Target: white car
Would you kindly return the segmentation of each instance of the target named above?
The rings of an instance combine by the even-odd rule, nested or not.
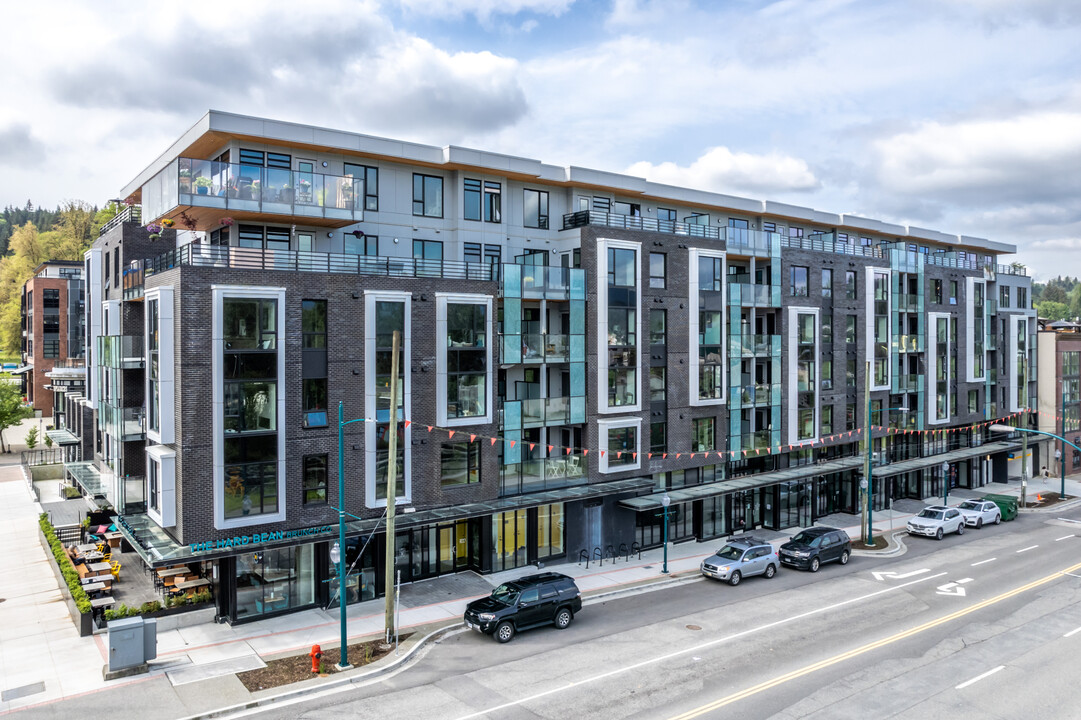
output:
[[[957,508],[964,518],[965,524],[979,529],[986,523],[1000,524],[1001,520],[1001,512],[999,508],[994,502],[979,500],[965,500]]]
[[[964,533],[965,527],[965,519],[958,509],[942,506],[928,506],[908,522],[907,527],[908,533],[933,537],[940,541],[944,534],[955,532],[960,535]]]

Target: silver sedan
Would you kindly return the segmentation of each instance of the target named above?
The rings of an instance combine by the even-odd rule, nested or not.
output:
[[[999,524],[1001,520],[1001,512],[999,508],[994,502],[979,500],[965,500],[957,508],[964,518],[965,524],[979,529],[985,524]]]

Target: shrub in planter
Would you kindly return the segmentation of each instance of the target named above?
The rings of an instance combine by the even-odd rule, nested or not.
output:
[[[91,612],[91,606],[90,601],[80,582],[78,575],[70,558],[65,551],[45,513],[39,515],[39,526],[48,543],[77,608],[80,613],[86,614]]]

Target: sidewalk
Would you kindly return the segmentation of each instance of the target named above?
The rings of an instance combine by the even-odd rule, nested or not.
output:
[[[102,677],[106,637],[79,638],[62,602],[54,577],[46,563],[51,561],[37,541],[37,510],[17,465],[0,468],[0,502],[9,509],[10,523],[0,531],[7,552],[0,557],[0,577],[27,577],[14,593],[9,584],[0,585],[0,657],[0,690],[4,691],[0,715],[23,708],[35,707],[59,717],[93,706],[112,707],[111,718],[124,706],[135,717],[144,715],[143,703],[160,717],[188,715],[288,691],[285,687],[252,694],[234,676],[238,672],[263,666],[265,660],[306,651],[314,644],[322,645],[325,652],[339,643],[338,610],[314,609],[242,625],[208,624],[164,632],[158,635],[158,657],[148,675],[105,683]],[[623,592],[641,592],[698,577],[698,564],[724,543],[724,539],[668,546],[668,576],[662,574],[663,549],[652,549],[633,557],[590,564],[569,562],[543,567],[575,577],[587,605]],[[429,633],[458,624],[467,603],[504,581],[532,572],[537,568],[520,568],[485,576],[463,573],[405,585],[401,591],[400,627],[415,634],[403,654]],[[349,606],[347,613],[350,642],[383,637],[385,601],[378,599]],[[900,530],[914,513],[933,500],[927,502],[898,500],[893,509],[874,513],[876,533]],[[951,493],[951,504],[989,492],[1019,495],[1020,481],[991,485],[972,491],[959,489]],[[840,527],[854,537],[860,536],[859,515],[841,514],[820,518],[817,524]],[[800,530],[797,526],[783,531],[755,529],[754,536],[779,544]],[[1039,492],[1057,492],[1059,482],[1052,477],[1046,484],[1039,478],[1028,485],[1030,500]],[[1081,478],[1067,480],[1067,494],[1081,495]],[[376,665],[393,665],[403,658],[393,654]],[[371,667],[344,674],[337,679],[374,671]],[[301,684],[333,682],[330,678]],[[1046,510],[1062,511],[1061,505]]]

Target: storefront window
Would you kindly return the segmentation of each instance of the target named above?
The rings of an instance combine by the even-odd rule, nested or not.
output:
[[[236,616],[237,620],[299,608],[314,604],[314,577],[313,544],[237,555],[236,570]]]
[[[492,571],[496,572],[523,566],[527,563],[527,511],[525,509],[494,514],[492,522]]]

